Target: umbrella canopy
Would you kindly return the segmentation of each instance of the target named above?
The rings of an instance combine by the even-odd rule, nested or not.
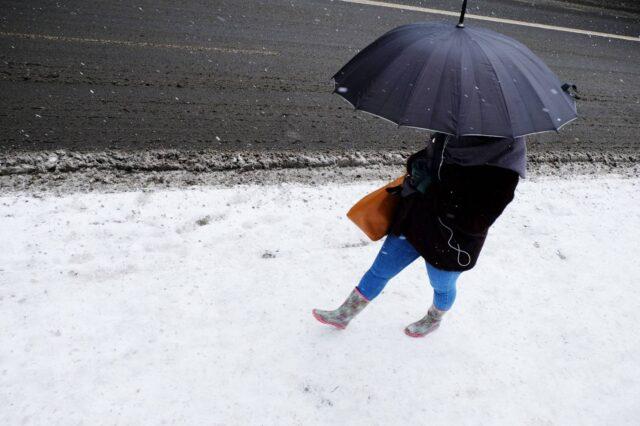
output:
[[[577,117],[574,99],[564,90],[558,77],[527,47],[511,38],[483,28],[465,27],[461,19],[459,26],[438,22],[409,24],[389,31],[360,52],[334,75],[335,92],[359,109],[389,120],[400,126],[415,127],[444,133],[459,137],[472,135],[514,138],[531,134],[557,130]]]

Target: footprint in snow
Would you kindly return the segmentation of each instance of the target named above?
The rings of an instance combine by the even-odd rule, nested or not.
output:
[[[277,257],[277,252],[278,254],[279,250],[277,250],[274,252],[267,250],[260,256],[264,259],[272,259]]]

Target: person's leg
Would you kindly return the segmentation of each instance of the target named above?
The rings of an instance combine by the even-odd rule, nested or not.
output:
[[[380,294],[390,279],[396,275],[420,256],[413,246],[402,236],[388,235],[373,264],[361,279],[357,289],[369,302]]]
[[[412,337],[423,337],[436,330],[439,326],[443,315],[450,309],[454,302],[456,297],[456,282],[461,272],[453,271],[447,271],[436,268],[426,262],[427,271],[430,283],[434,290],[433,304],[429,309],[426,315],[420,320],[411,324],[405,328],[405,333]]]
[[[461,272],[459,271],[447,271],[436,268],[427,262],[426,261],[427,272],[429,277],[430,283],[434,290],[434,294],[433,303],[436,308],[442,311],[446,311],[450,309],[454,302],[457,294],[456,285],[457,280]]]
[[[404,237],[388,235],[372,266],[365,274],[358,285],[338,309],[329,311],[314,309],[312,312],[314,317],[321,322],[342,329],[346,327],[351,320],[367,306],[369,302],[379,294],[389,280],[417,258],[419,254]]]

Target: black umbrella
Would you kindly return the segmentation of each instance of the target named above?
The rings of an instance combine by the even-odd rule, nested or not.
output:
[[[421,128],[457,136],[490,136],[511,138],[549,131],[556,131],[577,117],[575,102],[554,73],[527,47],[511,38],[487,29],[464,26],[465,1],[458,26],[437,22],[419,23],[401,26],[388,32],[361,51],[334,76],[335,91],[356,108],[389,120],[400,126]]]

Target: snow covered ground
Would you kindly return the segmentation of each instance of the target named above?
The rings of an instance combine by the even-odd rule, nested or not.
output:
[[[312,319],[311,308],[336,308],[370,264],[381,243],[370,243],[343,215],[352,203],[381,182],[317,186],[291,184],[117,193],[70,194],[65,196],[13,194],[0,197],[0,392],[0,424],[223,424],[456,425],[460,424],[539,425],[637,424],[640,414],[640,210],[640,178],[580,177],[571,179],[541,178],[521,183],[516,199],[492,230],[477,268],[461,277],[458,300],[438,332],[424,339],[410,339],[401,332],[405,325],[423,316],[432,298],[421,261],[408,268],[344,331],[331,330]]]

